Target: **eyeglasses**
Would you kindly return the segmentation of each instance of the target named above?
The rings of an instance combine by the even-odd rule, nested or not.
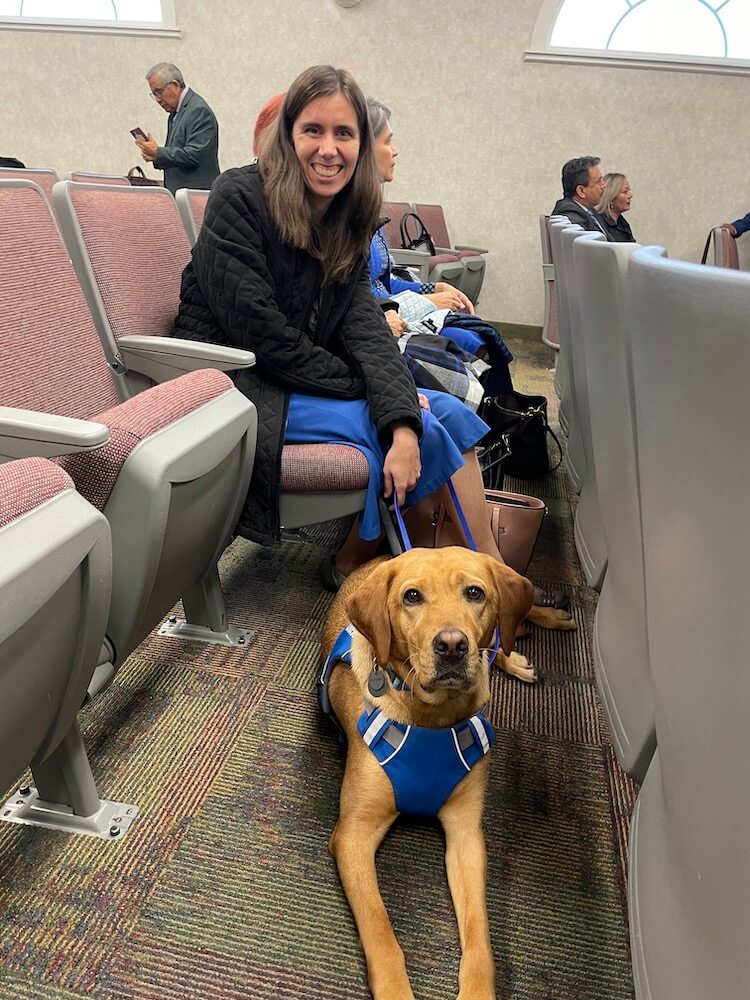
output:
[[[153,99],[157,101],[162,98],[164,92],[171,84],[177,82],[173,80],[163,85],[163,87],[154,89],[150,92]]]

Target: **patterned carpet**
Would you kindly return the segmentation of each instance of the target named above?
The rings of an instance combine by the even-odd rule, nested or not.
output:
[[[81,713],[82,730],[101,795],[138,803],[142,814],[126,840],[113,844],[0,823],[0,998],[7,1000],[256,1000],[267,997],[323,1000],[365,1000],[369,996],[358,939],[325,843],[335,820],[343,754],[314,701],[319,629],[330,601],[317,579],[323,547],[289,542],[268,550],[237,540],[224,556],[221,569],[231,621],[257,631],[248,649],[216,649],[152,635],[129,660],[112,687]],[[520,648],[544,670],[545,685],[530,687],[496,673],[489,715],[497,730],[485,821],[489,855],[489,909],[502,1000],[630,1000],[633,996],[625,910],[626,832],[635,789],[616,766],[593,680],[589,649],[595,594],[584,587],[574,550],[570,500],[561,469],[537,484],[505,484],[547,498],[549,511],[530,573],[538,583],[563,585],[571,595],[577,633],[533,633]],[[456,995],[459,952],[437,825],[403,820],[390,833],[378,857],[381,885],[419,1000],[442,1000]],[[517,388],[545,393],[553,404],[551,353],[538,342],[513,340]],[[331,530],[316,535],[325,544],[336,536]]]

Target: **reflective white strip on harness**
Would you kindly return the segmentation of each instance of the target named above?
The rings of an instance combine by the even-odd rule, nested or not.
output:
[[[468,721],[474,729],[480,741],[483,753],[486,755],[490,749],[490,744],[484,724],[478,716],[475,715],[470,717]]]
[[[464,758],[457,734],[455,728],[451,727],[451,731],[457,755],[468,773],[471,769],[471,768]]]
[[[388,764],[399,752],[405,745],[412,727],[408,724],[406,730],[403,734],[394,726],[391,726],[384,734],[384,738],[390,745],[394,747],[393,752],[386,758],[380,762],[381,766]],[[394,734],[401,736],[401,740],[394,744]],[[395,730],[395,734],[391,731]]]
[[[382,711],[378,710],[378,712],[370,722],[363,735],[364,742],[369,747],[380,732],[386,725],[390,725],[391,721],[388,717],[384,715]]]

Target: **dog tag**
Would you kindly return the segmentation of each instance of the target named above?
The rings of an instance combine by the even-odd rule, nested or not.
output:
[[[381,670],[377,668],[373,668],[368,679],[368,691],[373,698],[378,698],[383,696],[387,690],[387,683],[384,675]]]

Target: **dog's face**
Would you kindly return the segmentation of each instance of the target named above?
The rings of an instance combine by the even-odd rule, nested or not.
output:
[[[512,651],[516,629],[533,604],[533,586],[529,581],[490,557],[459,547],[415,549],[381,564],[364,580],[346,602],[350,622],[372,643],[379,664],[392,663],[398,668],[416,695],[426,701],[440,700],[454,692],[471,692],[484,676],[481,652],[492,647],[495,627],[499,627],[501,645],[507,655]]]

